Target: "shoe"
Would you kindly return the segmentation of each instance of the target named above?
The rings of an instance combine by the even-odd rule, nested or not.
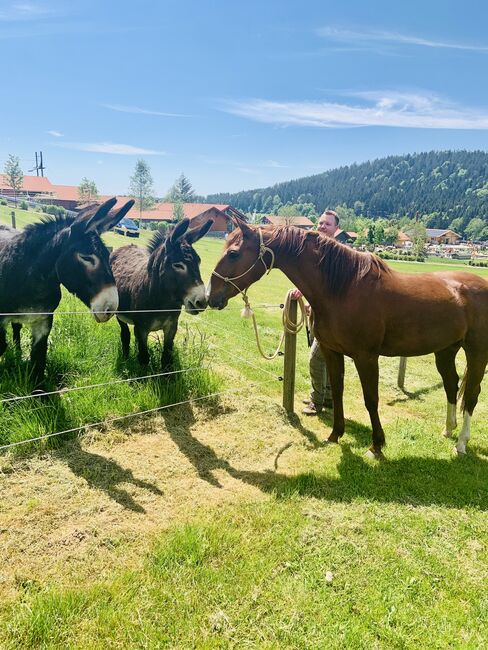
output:
[[[309,401],[307,406],[302,410],[302,413],[309,416],[314,416],[321,412],[322,410],[322,406],[318,406],[316,405],[311,401]]]

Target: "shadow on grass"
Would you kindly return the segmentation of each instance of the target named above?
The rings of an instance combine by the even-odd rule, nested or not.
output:
[[[128,483],[142,489],[147,490],[159,496],[163,494],[159,488],[151,483],[136,478],[130,469],[125,469],[115,461],[104,456],[86,451],[82,448],[79,440],[75,439],[70,444],[64,445],[52,454],[68,465],[72,472],[86,481],[89,486],[103,491],[110,497],[125,508],[140,513],[145,513],[144,508],[136,502],[127,491],[119,486],[123,483]]]
[[[202,443],[192,435],[191,428],[196,422],[191,405],[186,404],[179,407],[171,413],[167,411],[162,413],[165,423],[166,428],[172,440],[192,465],[200,478],[217,488],[221,488],[222,486],[216,477],[211,473],[215,470],[222,469],[230,473],[234,470],[228,462],[218,456],[214,450],[209,446]],[[213,403],[208,405],[215,413],[218,408],[218,404],[215,399]]]
[[[423,506],[435,505],[452,508],[475,508],[488,511],[488,493],[486,486],[488,479],[488,461],[469,454],[465,457],[448,459],[435,459],[420,457],[407,457],[375,464],[352,452],[351,447],[343,444],[341,459],[338,466],[339,477],[331,477],[314,472],[302,473],[292,477],[271,472],[250,472],[234,470],[231,475],[266,492],[274,493],[280,499],[295,494],[331,501],[349,503],[358,499],[387,503],[396,503]]]
[[[318,448],[326,446],[328,437],[332,429],[333,419],[332,411],[324,411],[317,416],[320,422],[324,425],[323,430],[318,436],[316,432],[309,429],[303,424],[302,420],[306,421],[295,413],[289,414],[286,417],[287,422],[309,441],[311,448]],[[352,435],[355,439],[354,447],[370,446],[372,437],[371,428],[363,424],[349,419],[345,419],[346,429],[346,433]]]
[[[406,402],[409,400],[418,400],[424,395],[428,394],[437,390],[443,387],[442,381],[431,386],[422,388],[415,391],[411,392],[405,389],[400,389],[404,396],[399,397],[387,402],[387,405],[392,406],[398,403]]]
[[[382,503],[398,503],[419,506],[435,505],[452,508],[472,507],[488,511],[488,493],[486,486],[488,479],[488,461],[472,454],[478,449],[474,444],[466,457],[447,459],[439,459],[411,456],[379,463],[370,461],[352,451],[351,445],[341,443],[342,456],[338,466],[339,477],[331,477],[315,472],[309,472],[291,476],[270,471],[249,471],[237,469],[224,459],[220,458],[212,448],[202,443],[192,436],[191,429],[195,421],[191,406],[179,407],[178,418],[168,413],[165,418],[168,431],[173,441],[194,467],[199,477],[216,487],[222,487],[212,472],[216,470],[224,470],[233,478],[281,498],[296,494],[337,502],[352,502],[357,499],[376,501]],[[371,437],[369,428],[352,421],[348,421],[347,432],[357,437],[357,444],[363,449]],[[292,415],[292,421],[307,438],[311,437],[314,447],[322,446],[315,434],[304,427]]]

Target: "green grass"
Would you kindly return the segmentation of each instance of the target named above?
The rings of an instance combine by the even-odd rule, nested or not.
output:
[[[425,510],[420,514],[414,509],[368,502],[357,495],[351,505],[339,497],[335,503],[323,494],[320,485],[328,479],[319,475],[308,479],[308,489],[283,497],[278,494],[265,504],[227,508],[217,514],[174,527],[156,540],[138,571],[122,571],[87,588],[58,589],[55,585],[24,585],[22,601],[6,609],[6,624],[0,631],[3,648],[204,648],[253,647],[280,648],[481,648],[485,645],[488,620],[488,599],[486,591],[488,552],[480,537],[487,533],[486,522],[475,512]],[[367,467],[363,472],[372,475],[381,487],[383,469]]]

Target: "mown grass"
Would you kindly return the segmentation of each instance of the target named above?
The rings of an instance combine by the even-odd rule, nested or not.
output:
[[[306,499],[291,486],[285,486],[286,497],[276,496],[264,504],[236,507],[174,527],[156,541],[139,570],[121,571],[107,580],[96,581],[88,588],[57,589],[55,585],[25,584],[23,599],[7,610],[6,624],[0,631],[3,648],[163,648],[267,647],[272,648],[484,648],[488,621],[488,600],[486,588],[488,553],[479,536],[486,534],[486,523],[476,513],[427,509],[420,515],[415,509],[392,507],[357,498],[352,507],[340,501],[332,504],[313,488]],[[381,470],[367,469],[381,481]]]

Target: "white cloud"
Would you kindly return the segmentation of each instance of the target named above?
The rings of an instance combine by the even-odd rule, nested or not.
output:
[[[347,93],[358,98],[357,104],[341,102],[315,102],[311,101],[291,102],[280,102],[261,99],[252,99],[240,102],[226,102],[222,104],[222,110],[254,121],[284,126],[306,126],[324,128],[343,128],[373,126],[381,126],[404,128],[455,129],[481,130],[488,129],[488,111],[459,106],[446,101],[432,94],[406,93],[395,91],[372,91],[360,93]]]
[[[158,111],[146,109],[138,107],[120,105],[106,104],[102,104],[103,107],[114,111],[127,113],[147,115],[161,116],[166,117],[194,117],[194,116],[185,114],[165,112]]]
[[[58,131],[54,130],[50,130],[46,132],[52,136],[57,138],[59,137],[63,137],[64,135],[64,134]]]
[[[127,144],[122,144],[105,142],[95,143],[69,142],[64,143],[58,143],[57,146],[74,150],[90,152],[119,155],[166,155],[166,152],[144,148]]]
[[[33,3],[23,2],[25,3],[14,3],[7,8],[0,12],[0,21],[10,22],[36,20],[35,19],[53,15],[54,11],[46,7]]]
[[[460,50],[482,52],[488,52],[488,46],[484,45],[454,42],[436,40],[384,30],[367,30],[361,31],[357,30],[343,29],[330,26],[318,28],[317,33],[321,36],[331,40],[345,43],[360,44],[364,46],[382,43],[410,45],[433,48],[451,49]]]

